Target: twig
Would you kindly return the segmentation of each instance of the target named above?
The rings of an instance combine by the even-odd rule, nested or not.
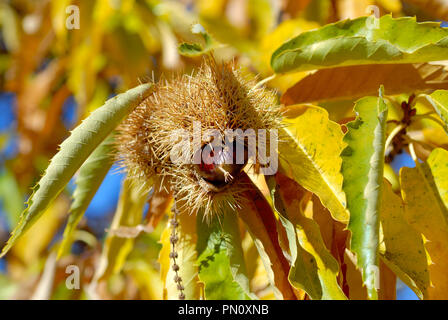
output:
[[[172,246],[172,249],[170,253],[170,257],[173,261],[172,269],[175,273],[174,281],[177,283],[177,288],[179,292],[179,300],[185,300],[184,287],[182,284],[182,279],[179,275],[179,270],[180,268],[176,260],[178,258],[178,254],[175,247],[179,239],[177,233],[177,228],[179,224],[177,219],[178,211],[176,205],[176,198],[174,195],[174,202],[172,208],[173,217],[170,222],[172,230],[171,233],[170,242]]]

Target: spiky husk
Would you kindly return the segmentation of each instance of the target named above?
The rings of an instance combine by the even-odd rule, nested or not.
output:
[[[280,126],[280,114],[275,94],[257,86],[254,78],[243,77],[233,62],[219,64],[212,58],[207,58],[195,75],[182,75],[171,81],[157,82],[153,95],[145,100],[136,108],[119,128],[118,143],[119,157],[127,171],[128,175],[144,184],[152,179],[157,181],[157,187],[165,187],[174,193],[183,211],[187,210],[191,213],[196,213],[200,210],[204,210],[205,216],[215,213],[219,214],[225,205],[238,206],[239,198],[244,188],[237,178],[220,191],[214,190],[200,177],[192,164],[176,165],[170,161],[170,152],[177,141],[173,140],[172,134],[174,130],[183,129],[190,134],[189,139],[193,141],[193,123],[200,120],[202,133],[208,129],[217,129],[223,136],[226,129],[252,129],[256,132],[260,129],[274,129]],[[192,150],[192,157],[196,150]]]

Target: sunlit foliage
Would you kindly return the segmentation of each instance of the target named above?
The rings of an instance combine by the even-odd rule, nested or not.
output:
[[[3,249],[0,264],[0,299],[292,299],[397,299],[397,282],[406,284],[420,299],[448,299],[448,97],[447,62],[448,52],[448,5],[439,0],[216,0],[74,0],[52,1],[13,0],[0,2],[0,243]],[[256,165],[248,166],[235,178],[241,186],[238,200],[205,217],[200,209],[190,213],[174,191],[184,186],[179,182],[173,187],[160,179],[161,173],[156,167],[143,183],[116,157],[117,149],[133,155],[132,145],[144,149],[146,139],[132,144],[132,137],[152,124],[131,128],[139,120],[152,121],[148,111],[163,105],[167,112],[153,112],[160,117],[182,112],[182,105],[157,104],[157,96],[176,100],[176,91],[187,97],[191,78],[217,101],[223,78],[237,74],[231,93],[245,91],[244,107],[256,105],[257,115],[238,109],[242,122],[270,116],[260,124],[280,130],[278,172],[273,175],[260,175]],[[202,101],[200,112],[205,118],[211,101]],[[221,65],[239,70],[215,75]],[[204,61],[215,61],[209,73]],[[198,185],[190,191],[191,196],[203,189]],[[276,123],[279,107],[282,115],[281,124]],[[184,118],[169,124],[180,126]],[[158,121],[161,132],[167,122]]]

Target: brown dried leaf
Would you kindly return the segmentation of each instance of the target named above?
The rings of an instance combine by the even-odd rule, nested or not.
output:
[[[171,206],[172,200],[172,195],[164,189],[160,189],[156,188],[151,196],[149,200],[149,208],[145,220],[147,228],[155,229],[160,221],[163,217],[165,213],[167,213]]]
[[[401,64],[365,65],[333,68],[320,70],[306,77],[297,83],[283,94],[281,98],[281,102],[286,105],[301,103],[320,101],[330,101],[348,99],[354,99],[365,96],[372,95],[376,95],[380,85],[384,85],[385,89],[387,95],[399,94],[431,89],[448,89],[448,73],[443,66],[427,64]]]
[[[288,276],[290,267],[288,262],[285,258],[282,250],[279,244],[278,235],[275,216],[270,205],[266,200],[247,175],[243,172],[241,177],[242,181],[248,189],[245,193],[244,197],[253,201],[246,201],[239,210],[239,217],[243,220],[257,247],[261,256],[271,282],[275,287],[276,296],[281,296],[283,299],[290,300],[298,299],[288,279]]]
[[[380,262],[380,285],[378,293],[379,295],[379,299],[382,300],[396,300],[396,281],[397,277],[393,271],[387,267],[387,266],[381,259]]]

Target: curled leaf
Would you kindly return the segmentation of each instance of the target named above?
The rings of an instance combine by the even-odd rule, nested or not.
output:
[[[367,97],[358,101],[354,109],[358,115],[356,120],[347,124],[348,131],[344,137],[347,146],[341,154],[343,160],[341,169],[344,179],[343,186],[347,199],[347,208],[351,214],[348,228],[351,232],[351,250],[356,254],[357,265],[361,270],[368,293],[369,299],[378,299],[377,290],[379,286],[379,262],[378,257],[379,235],[379,215],[381,203],[381,192],[383,180],[384,155],[385,143],[385,131],[388,107],[382,95],[382,89],[380,89],[380,98]]]
[[[350,66],[319,70],[312,74],[302,79],[284,93],[281,98],[283,104],[288,105],[302,103],[356,99],[366,96],[376,94],[376,93],[381,84],[386,88],[386,94],[391,95],[406,93],[411,93],[431,89],[448,89],[448,72],[444,70],[444,66],[425,64],[390,64]]]

